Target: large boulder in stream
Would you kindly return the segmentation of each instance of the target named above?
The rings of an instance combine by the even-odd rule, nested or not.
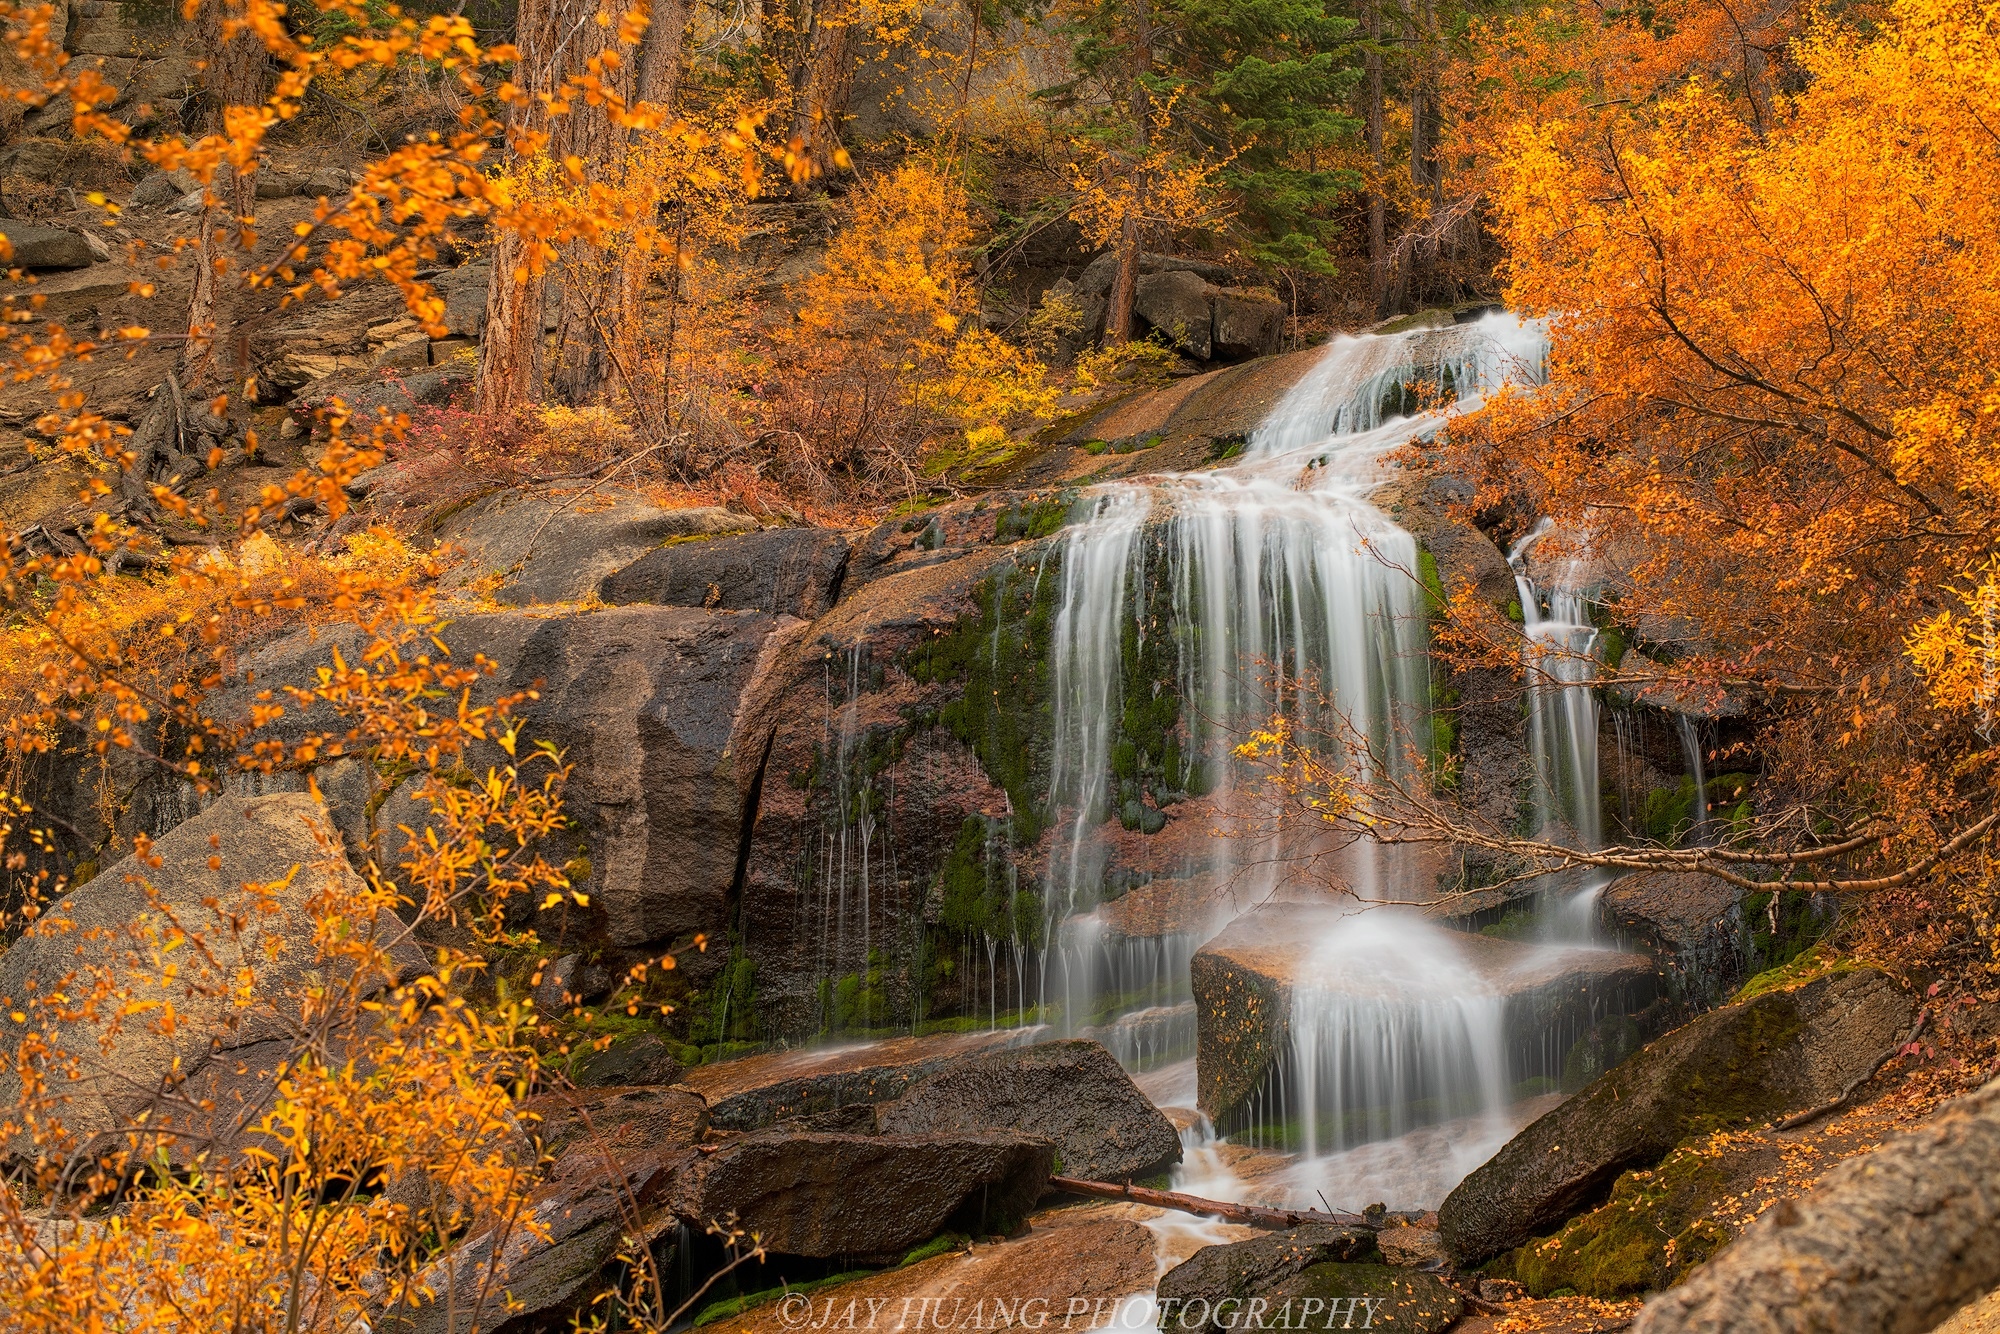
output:
[[[683,1083],[705,1099],[711,1123],[721,1130],[754,1131],[778,1123],[879,1104],[899,1098],[918,1082],[963,1060],[1027,1043],[1033,1036],[1018,1030],[896,1038],[865,1044],[768,1052],[694,1067],[683,1076]]]
[[[2000,1080],[1948,1105],[1924,1125],[1870,1152],[1836,1165],[1809,1194],[1768,1209],[1738,1239],[1680,1286],[1649,1301],[1633,1326],[1635,1334],[1690,1334],[1722,1329],[1743,1334],[1805,1334],[1809,1331],[1863,1329],[1884,1334],[1915,1334],[1935,1328],[1961,1306],[2000,1286]]]
[[[1238,1110],[1286,1057],[1296,1037],[1295,1011],[1302,994],[1312,997],[1312,1014],[1334,1013],[1344,1004],[1376,1018],[1400,1009],[1415,1017],[1434,1009],[1442,999],[1492,1002],[1497,1035],[1509,1046],[1513,1079],[1556,1075],[1568,1046],[1584,1038],[1599,1014],[1630,1012],[1652,996],[1656,966],[1644,957],[1601,949],[1536,945],[1455,932],[1396,907],[1325,903],[1269,903],[1239,918],[1193,956],[1191,978],[1199,1020],[1198,1073],[1200,1108],[1221,1123]],[[1533,1068],[1553,1057],[1554,1069]]]
[[[1161,1277],[1157,1290],[1163,1328],[1210,1334],[1241,1328],[1382,1328],[1439,1334],[1459,1318],[1464,1300],[1432,1274],[1382,1264],[1373,1231],[1329,1225],[1309,1225],[1230,1244],[1205,1247]]]
[[[1440,1209],[1440,1231],[1460,1263],[1476,1263],[1526,1242],[1602,1198],[1622,1171],[1653,1165],[1690,1137],[1832,1100],[1872,1070],[1908,1029],[1914,1003],[1886,975],[1870,969],[1821,977],[1792,990],[1771,992],[1702,1016],[1654,1042],[1530,1125],[1453,1190]]]
[[[768,1251],[792,1255],[893,1261],[951,1224],[958,1230],[981,1235],[1014,1232],[1046,1188],[1055,1150],[1047,1139],[1010,1131],[907,1136],[851,1135],[776,1127],[723,1142],[713,1153],[704,1153],[675,1191],[675,1212],[692,1224],[730,1219],[757,1236]]]
[[[1049,1138],[1055,1145],[1061,1175],[1121,1183],[1163,1173],[1181,1160],[1181,1142],[1171,1122],[1144,1097],[1107,1049],[1095,1041],[1066,1040],[954,1060],[878,1110],[876,1121],[880,1133],[900,1135],[972,1130],[1017,1130]]]
[[[1740,889],[1713,877],[1698,874],[1654,871],[1620,877],[1603,889],[1597,907],[1602,924],[1615,935],[1636,940],[1660,952],[1676,975],[1682,992],[1712,1000],[1722,999],[1741,982],[1747,955]]]
[[[1157,1175],[1180,1160],[1180,1140],[1170,1121],[1149,1102],[1102,1044],[1082,1039],[1032,1043],[1032,1031],[901,1038],[854,1047],[770,1053],[695,1068],[684,1076],[688,1085],[708,1099],[710,1120],[721,1129],[749,1131],[783,1123],[882,1136],[929,1136],[964,1132],[1021,1131],[1052,1141],[1063,1175],[1120,1182]]]

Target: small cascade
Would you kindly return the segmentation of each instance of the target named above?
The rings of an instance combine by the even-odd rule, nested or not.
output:
[[[1685,841],[1690,844],[1698,844],[1704,841],[1708,832],[1709,809],[1704,762],[1704,749],[1697,722],[1685,714],[1676,714],[1677,727],[1693,788],[1693,799]]]
[[[1419,1126],[1466,1116],[1502,1117],[1510,1095],[1503,995],[1466,959],[1450,931],[1407,913],[1359,910],[1317,945],[1311,971],[1320,980],[1295,989],[1291,1014],[1291,1105],[1298,1110],[1298,1146],[1308,1158],[1402,1135]]]
[[[1534,767],[1538,831],[1549,833],[1567,829],[1587,849],[1602,845],[1598,752],[1598,706],[1593,688],[1599,632],[1590,619],[1588,602],[1580,583],[1585,561],[1576,557],[1565,564],[1560,581],[1544,592],[1528,572],[1527,555],[1551,528],[1545,519],[1512,547],[1507,558],[1513,570],[1527,641],[1524,654],[1528,680],[1531,759]]]

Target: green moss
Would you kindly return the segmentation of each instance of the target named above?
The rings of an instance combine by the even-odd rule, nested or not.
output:
[[[1017,875],[1009,876],[1004,831],[996,822],[977,816],[966,818],[939,874],[940,924],[949,933],[1015,940],[1039,947],[1044,927],[1042,898]]]
[[[1553,1296],[1567,1288],[1577,1295],[1608,1299],[1628,1297],[1669,1287],[1731,1239],[1728,1231],[1706,1215],[1714,1200],[1730,1190],[1729,1175],[1715,1156],[1684,1147],[1653,1170],[1628,1172],[1618,1179],[1606,1204],[1574,1219],[1553,1237],[1529,1242],[1491,1267],[1498,1276],[1514,1278],[1536,1296]]]
[[[1105,440],[1088,440],[1081,445],[1082,450],[1088,455],[1095,457],[1103,454],[1111,448],[1110,442]]]
[[[1017,502],[1000,511],[995,518],[994,540],[1003,544],[1051,537],[1065,526],[1074,503],[1074,496],[1066,493],[1053,498],[1040,498]]]
[[[1780,965],[1759,973],[1748,980],[1733,998],[1732,1002],[1747,1001],[1772,992],[1789,990],[1820,977],[1855,971],[1865,966],[1855,960],[1835,955],[1831,948],[1822,943],[1810,946]]]
[[[1212,439],[1205,461],[1210,464],[1215,464],[1230,460],[1242,455],[1247,447],[1248,439],[1246,435],[1236,434]]]
[[[905,654],[903,669],[919,683],[953,683],[962,687],[959,696],[939,709],[935,720],[974,751],[987,775],[1010,795],[1015,843],[1026,846],[1040,837],[1047,803],[1049,746],[1052,728],[1048,657],[1060,581],[1059,552],[1051,548],[1025,567],[1005,569],[972,591],[977,612],[948,633],[934,635]]]
[[[866,1277],[877,1271],[853,1269],[820,1280],[770,1289],[717,1301],[703,1308],[693,1321],[694,1326],[699,1327],[742,1314],[747,1311],[779,1300],[791,1294],[809,1294]]]
[[[706,991],[692,994],[680,1008],[686,1017],[688,1041],[703,1050],[734,1044],[756,1045],[762,1041],[755,963],[746,955],[739,941],[731,937],[729,958],[715,981]]]
[[[953,1232],[945,1232],[913,1249],[903,1257],[897,1267],[907,1267],[931,1258],[964,1248],[969,1240],[965,1235]]]
[[[1460,754],[1459,710],[1461,694],[1452,683],[1452,674],[1434,652],[1430,663],[1429,678],[1429,746],[1427,758],[1433,786],[1439,790],[1448,791],[1457,788]],[[1419,547],[1417,560],[1419,580],[1424,591],[1433,642],[1446,614],[1448,603],[1435,557],[1428,549]]]

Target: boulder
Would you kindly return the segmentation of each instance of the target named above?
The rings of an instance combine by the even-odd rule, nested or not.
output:
[[[449,334],[475,338],[483,336],[492,266],[489,262],[464,265],[437,276],[431,283],[446,304],[443,320]]]
[[[1464,1310],[1459,1295],[1433,1275],[1375,1263],[1376,1235],[1366,1229],[1310,1225],[1230,1244],[1206,1247],[1160,1277],[1157,1292],[1161,1329],[1212,1334],[1242,1328],[1338,1329],[1379,1327],[1436,1334],[1450,1326]]]
[[[689,1149],[701,1142],[709,1126],[706,1106],[697,1094],[679,1087],[609,1087],[561,1091],[530,1098],[519,1106],[524,1119],[537,1123],[542,1152],[555,1164],[552,1177],[584,1175],[581,1165],[590,1157],[617,1160],[652,1151]]]
[[[1219,360],[1243,360],[1276,352],[1281,344],[1287,312],[1284,303],[1272,296],[1230,289],[1214,292],[1211,298],[1212,322],[1212,356]]]
[[[1142,275],[1138,281],[1134,312],[1151,328],[1167,336],[1177,349],[1199,360],[1208,360],[1212,350],[1212,329],[1207,284],[1196,274],[1185,271],[1167,271]]]
[[[605,1087],[670,1085],[680,1080],[685,1071],[677,1055],[677,1050],[655,1034],[643,1033],[628,1037],[621,1037],[606,1049],[587,1053],[577,1062],[572,1078],[579,1087]]]
[[[131,204],[143,207],[165,207],[176,203],[191,191],[199,188],[200,184],[193,174],[184,170],[156,170],[139,181],[132,193]]]
[[[439,632],[460,662],[483,653],[495,668],[471,687],[478,701],[534,689],[538,696],[517,706],[525,745],[545,740],[559,748],[572,770],[562,792],[567,827],[543,850],[590,899],[542,925],[545,940],[567,952],[595,945],[617,949],[684,946],[695,932],[725,939],[746,811],[763,762],[765,741],[753,706],[788,632],[761,613],[636,606],[557,618],[512,611],[462,617]],[[245,658],[246,678],[209,697],[213,717],[247,722],[261,692],[270,690],[286,712],[259,730],[258,737],[294,745],[310,733],[329,734],[345,749],[364,744],[347,720],[322,702],[303,707],[280,687],[311,684],[338,650],[355,662],[367,643],[351,630],[317,636],[298,632]],[[405,828],[420,832],[433,818],[418,776],[385,793],[373,787],[364,801],[375,856],[392,869],[405,858]],[[721,951],[682,950],[680,968],[693,975],[722,966]],[[481,745],[463,758],[475,773],[505,761],[497,746]],[[529,765],[531,781],[540,782],[541,768]]]
[[[690,1226],[733,1218],[772,1252],[812,1257],[894,1260],[947,1227],[979,1235],[1014,1232],[1046,1187],[1055,1152],[1048,1140],[1010,1131],[893,1137],[841,1134],[776,1127],[724,1142],[676,1186],[675,1209]]]
[[[1829,1100],[1867,1073],[1908,1029],[1913,1003],[1887,976],[1871,969],[1824,976],[1793,990],[1773,992],[1704,1015],[1653,1043],[1530,1125],[1459,1185],[1440,1208],[1440,1231],[1460,1263],[1476,1263],[1519,1245],[1602,1198],[1622,1171],[1657,1163],[1687,1138]]]
[[[568,493],[504,491],[479,502],[441,526],[440,534],[463,551],[463,563],[445,579],[448,587],[464,590],[476,581],[499,581],[490,593],[496,601],[512,606],[579,601],[595,595],[605,578],[671,539],[713,536],[750,530],[758,525],[748,516],[717,508],[662,510],[632,492],[603,487],[585,494],[584,482]]]
[[[1709,999],[1721,999],[1741,983],[1747,962],[1740,906],[1743,891],[1713,877],[1690,873],[1642,872],[1615,880],[1601,892],[1598,902],[1600,921],[1609,932],[1637,939],[1659,951],[1690,994]]]
[[[520,706],[524,737],[555,744],[572,770],[562,794],[569,827],[548,854],[569,866],[573,883],[590,898],[587,912],[571,910],[566,927],[544,928],[545,938],[629,948],[677,945],[697,932],[724,939],[748,804],[764,757],[763,739],[748,719],[776,651],[787,641],[771,617],[756,613],[636,606],[551,618],[509,612],[463,617],[442,634],[462,660],[481,652],[497,666],[475,692],[484,696],[535,689],[539,697]],[[378,840],[399,826],[421,828],[430,816],[412,781],[384,803],[375,820]],[[719,954],[686,953],[681,967],[720,966]],[[383,843],[391,862],[404,842],[399,833]],[[474,757],[475,770],[499,759],[496,751]]]
[[[1140,256],[1140,276],[1169,272],[1182,272],[1195,275],[1208,282],[1219,284],[1229,282],[1231,274],[1228,266],[1212,261],[1147,252]],[[1076,284],[1076,290],[1088,296],[1101,298],[1107,296],[1115,279],[1119,258],[1114,250],[1095,257],[1084,269]]]
[[[365,887],[340,856],[326,809],[304,794],[220,798],[151,845],[157,867],[127,856],[58,901],[0,957],[0,1008],[34,1014],[28,1026],[78,1065],[73,1080],[53,1062],[45,1066],[67,1130],[80,1136],[121,1131],[143,1114],[154,1131],[228,1139],[256,1116],[259,1099],[237,1097],[219,1115],[240,1107],[245,1115],[224,1126],[160,1096],[182,1085],[260,1083],[284,1060],[310,989],[325,983],[325,965],[314,955],[308,902],[329,890],[363,896]],[[63,988],[74,993],[104,971],[114,971],[136,1004],[172,1005],[172,1026],[135,1016],[111,1033],[92,1017],[65,1019],[37,1010],[32,1000]],[[199,936],[204,948],[178,951],[179,974],[167,982],[130,961],[152,959],[182,931]],[[422,954],[409,944],[397,944],[392,955],[397,978],[422,970]],[[0,1062],[0,1098],[10,1108],[20,1099],[20,1082],[11,1062]],[[364,929],[401,936],[403,923],[387,917]],[[374,994],[396,979],[388,976],[367,980],[363,994]],[[10,1025],[1,1039],[11,1050],[24,1029]]]
[[[98,257],[84,239],[74,232],[13,219],[0,220],[0,233],[11,246],[11,256],[5,261],[7,265],[29,269],[81,269],[97,263]]]
[[[1613,951],[1528,944],[1451,931],[1405,909],[1373,908],[1358,914],[1351,905],[1272,903],[1244,914],[1194,955],[1190,976],[1198,1014],[1198,1071],[1201,1108],[1220,1123],[1257,1089],[1274,1063],[1284,1060],[1293,1041],[1295,993],[1303,983],[1329,1002],[1345,995],[1372,1007],[1403,1006],[1414,1016],[1436,999],[1430,978],[1447,974],[1464,978],[1462,986],[1494,997],[1500,1006],[1499,1026],[1511,1048],[1522,1054],[1511,1078],[1560,1074],[1560,1055],[1600,1012],[1627,1012],[1651,997],[1656,968],[1648,958]],[[1524,1068],[1547,1052],[1559,1060],[1553,1069]]]
[[[649,603],[662,605],[760,611],[812,619],[828,610],[837,598],[850,553],[847,539],[839,533],[812,529],[776,529],[673,543],[648,552],[604,580],[599,595],[611,604]]]
[[[1750,1334],[1850,1329],[1910,1334],[1931,1330],[1963,1305],[2000,1286],[2000,1080],[1943,1108],[1931,1121],[1873,1151],[1838,1164],[1805,1196],[1770,1207],[1734,1242],[1677,1288],[1653,1298],[1637,1317],[1633,1334],[1678,1334],[1723,1329]]]
[[[857,1106],[870,1106],[899,1098],[918,1082],[960,1061],[1023,1044],[1028,1035],[1006,1031],[896,1038],[857,1046],[772,1052],[694,1067],[683,1076],[685,1085],[705,1098],[713,1125],[725,1130],[752,1131],[786,1120]]]
[[[387,1334],[512,1334],[573,1324],[569,1317],[586,1305],[628,1235],[652,1244],[670,1233],[676,1220],[664,1205],[669,1192],[684,1175],[689,1153],[670,1150],[637,1154],[619,1161],[586,1154],[531,1195],[512,1226],[474,1234],[417,1276],[417,1291],[427,1295],[418,1306],[384,1312],[372,1328]]]
[[[877,1109],[877,1126],[885,1134],[925,1134],[972,1130],[1019,1130],[1053,1140],[1060,1174],[1099,1181],[1124,1182],[1162,1174],[1181,1160],[1181,1141],[1170,1121],[1142,1095],[1110,1053],[1095,1041],[1068,1040],[962,1058],[921,1080],[900,1098]]]

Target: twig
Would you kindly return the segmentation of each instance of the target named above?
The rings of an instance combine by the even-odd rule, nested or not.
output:
[[[1282,1230],[1315,1223],[1378,1230],[1377,1225],[1358,1215],[1314,1210],[1287,1210],[1209,1199],[1182,1193],[1052,1175],[1048,1182],[1054,1189],[1097,1198],[1121,1200],[1205,1216],[1218,1217],[1227,1221],[1263,1228]]]

